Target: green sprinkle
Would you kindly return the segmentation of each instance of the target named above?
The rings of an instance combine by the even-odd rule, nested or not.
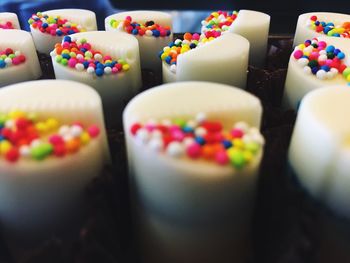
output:
[[[246,144],[245,147],[248,150],[254,154],[255,154],[259,151],[260,147],[258,143],[252,142],[250,142]]]
[[[47,143],[44,143],[36,147],[34,147],[31,151],[31,155],[33,158],[34,159],[38,160],[42,160],[46,158],[47,156],[51,154],[53,150],[53,146],[51,144]]]
[[[229,152],[229,156],[231,164],[236,168],[239,169],[243,168],[246,163],[246,161],[243,152],[239,150],[234,150]]]

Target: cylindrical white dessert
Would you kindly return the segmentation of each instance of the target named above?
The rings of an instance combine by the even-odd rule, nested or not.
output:
[[[135,36],[139,43],[141,63],[141,68],[153,70],[158,75],[161,71],[161,62],[158,55],[162,48],[171,42],[173,37],[172,30],[172,18],[169,13],[156,11],[130,11],[126,12],[122,12],[108,16],[105,20],[105,27],[106,31],[113,31],[126,32],[124,23],[127,17],[131,17],[132,22],[144,26],[141,31],[146,31],[141,33],[134,31],[129,33]],[[147,30],[147,23],[152,22],[155,24],[159,25],[166,34],[164,35],[152,34],[152,30]],[[168,30],[163,30],[165,26]]]
[[[15,13],[7,12],[1,12],[0,15],[0,29],[20,29],[20,26],[17,15]]]
[[[240,10],[237,15],[237,17],[231,25],[228,30],[229,31],[240,35],[244,37],[249,41],[250,45],[249,60],[249,64],[254,66],[263,67],[265,63],[266,54],[270,23],[270,16],[264,13],[250,10]]]
[[[42,80],[22,83],[5,87],[0,90],[0,104],[2,138],[0,144],[0,199],[0,220],[7,239],[22,243],[31,242],[50,237],[56,231],[63,231],[68,228],[72,222],[81,217],[84,207],[84,192],[87,185],[94,177],[98,176],[109,159],[109,154],[104,124],[101,99],[93,89],[81,83],[61,80]],[[85,132],[83,127],[95,126]],[[80,148],[77,148],[76,140],[80,140]],[[52,137],[58,127],[57,135]],[[4,119],[5,113],[9,117]]]
[[[262,145],[264,141],[258,131],[262,112],[262,108],[258,99],[242,90],[225,85],[206,82],[182,82],[163,85],[139,94],[130,102],[124,112],[123,118],[127,147],[135,224],[142,252],[141,257],[143,262],[244,262],[250,254],[250,231],[258,168],[263,152],[261,148],[250,161],[240,168],[229,165],[218,165],[204,157],[206,150],[202,149],[203,156],[192,159],[181,154],[190,139],[169,142],[166,149],[159,136],[162,132],[155,130],[147,132],[148,125],[165,129],[186,120],[186,127],[190,129],[200,123],[204,125],[205,119],[219,121],[224,129],[230,129],[235,124],[247,132],[251,131],[254,135],[245,135],[242,139],[243,143],[255,139]],[[207,141],[207,147],[210,147],[209,138],[203,128],[194,128],[197,135],[201,134]],[[134,129],[140,123],[147,123],[145,128]],[[235,148],[240,142],[235,141]]]
[[[88,10],[80,9],[56,9],[42,12],[38,14],[32,16],[30,20],[30,28],[36,48],[40,53],[48,54],[53,50],[56,43],[60,43],[65,35],[68,35],[64,31],[64,29],[70,29],[72,24],[75,24],[76,32],[68,33],[69,35],[73,33],[89,31],[93,31],[97,30],[96,16],[94,12]],[[66,19],[68,24],[64,23],[63,25],[53,27],[52,35],[50,30],[50,32],[43,32],[39,30],[38,26],[34,27],[37,18],[39,22],[39,26],[45,23],[48,25],[44,28],[50,28],[50,26],[57,24],[56,18],[61,19]],[[46,19],[41,17],[46,15],[51,19]]]
[[[350,195],[349,191],[350,181],[350,123],[346,120],[350,113],[350,88],[345,85],[337,85],[315,90],[306,95],[301,103],[289,150],[289,163],[302,187],[311,197],[317,201],[318,208],[324,207],[315,221],[319,225],[316,243],[321,247],[316,247],[314,253],[318,258],[318,262],[329,262],[334,259],[347,262],[350,258],[350,250],[348,232],[344,231],[344,227],[350,229]]]
[[[173,70],[173,65],[168,65],[164,60],[163,65],[163,80],[165,83],[177,81],[192,81],[190,80],[216,82],[235,86],[241,88],[245,88],[246,84],[248,64],[248,59],[250,46],[248,41],[239,35],[231,33],[226,33],[215,39],[200,45],[184,53],[177,56],[176,68]]]
[[[0,48],[1,56],[5,56],[5,58],[1,57],[0,60],[0,87],[14,83],[30,80],[34,80],[39,78],[42,73],[37,55],[33,41],[30,33],[20,30],[15,29],[11,30],[0,30]],[[11,55],[2,54],[7,52],[5,51],[8,50]],[[13,54],[16,58],[10,58]]]
[[[65,56],[56,49],[51,53],[55,75],[57,79],[66,79],[78,81],[89,85],[95,89],[102,97],[106,120],[108,126],[114,126],[120,123],[121,115],[123,109],[126,104],[140,89],[142,85],[138,43],[134,37],[127,34],[118,32],[94,31],[90,32],[79,33],[66,37],[69,41],[68,46],[73,42],[79,45],[89,44],[75,52],[75,57],[70,55],[66,57],[67,63],[62,63],[62,60]],[[99,64],[103,64],[101,72],[99,72],[97,64],[93,67],[85,59],[86,56],[90,56],[92,60]],[[114,71],[115,67],[111,66],[114,62],[121,65],[119,71]],[[84,68],[83,60],[89,66]],[[73,65],[69,63],[72,58],[74,60]],[[107,55],[111,59],[104,60]],[[65,38],[62,43],[62,47],[64,47]],[[99,51],[98,55],[92,53]],[[119,63],[120,59],[124,62]]]
[[[307,39],[311,39],[317,37],[328,36],[323,32],[317,32],[315,28],[312,27],[311,22],[311,17],[317,17],[317,20],[322,22],[329,23],[334,23],[334,27],[331,28],[342,26],[341,25],[346,22],[350,22],[350,15],[346,14],[335,13],[327,12],[313,12],[309,13],[305,13],[299,16],[297,24],[296,29],[294,40],[294,46],[304,42]]]
[[[309,92],[315,89],[326,86],[339,84],[344,85],[350,82],[349,73],[347,73],[350,69],[346,69],[350,66],[350,39],[346,39],[333,37],[321,37],[314,40],[309,40],[310,45],[306,48],[304,43],[305,40],[296,47],[290,58],[286,80],[283,102],[285,107],[297,109],[301,99]],[[317,48],[312,47],[313,43],[317,45]],[[313,68],[316,68],[315,72],[313,72]],[[340,52],[336,53],[337,48]],[[314,64],[316,60],[318,64]]]

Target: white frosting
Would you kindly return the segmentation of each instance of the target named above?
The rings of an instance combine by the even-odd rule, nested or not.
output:
[[[161,61],[158,55],[164,46],[166,46],[173,40],[173,36],[171,31],[171,35],[166,37],[149,37],[145,35],[143,36],[134,36],[139,42],[140,53],[141,63],[141,67],[147,69],[151,69],[156,73],[161,72]],[[156,11],[129,11],[115,14],[108,16],[105,20],[105,27],[106,31],[122,31],[122,29],[110,27],[110,20],[114,19],[118,21],[123,21],[128,16],[132,17],[132,21],[140,23],[145,23],[152,20],[157,24],[164,26],[169,26],[172,32],[172,16],[168,13]]]
[[[83,207],[83,194],[88,183],[101,172],[103,167],[109,160],[109,153],[104,125],[101,100],[97,93],[88,86],[75,82],[60,80],[41,80],[12,85],[1,89],[0,94],[1,101],[0,112],[7,112],[18,109],[31,113],[36,113],[43,119],[54,117],[62,124],[69,124],[77,120],[86,125],[97,124],[101,131],[99,137],[92,139],[90,143],[80,149],[77,153],[60,158],[56,157],[50,157],[42,161],[20,159],[14,164],[8,162],[1,158],[0,163],[1,172],[0,177],[0,220],[9,238],[30,239],[49,235],[54,228],[64,226],[64,222],[78,216]]]
[[[299,16],[296,29],[293,46],[295,46],[304,42],[305,40],[310,39],[317,37],[322,37],[322,36],[326,37],[328,36],[327,35],[319,33],[312,29],[311,28],[309,23],[308,22],[312,15],[313,16],[317,16],[318,20],[321,21],[328,22],[332,22],[336,25],[340,25],[344,23],[345,22],[350,22],[350,15],[346,14],[335,13],[325,12],[313,12],[309,13],[306,13]],[[335,38],[333,37],[327,37],[329,38]]]
[[[20,51],[26,57],[26,61],[18,65],[14,65],[1,69],[0,70],[0,87],[14,83],[25,81],[29,80],[38,79],[42,74],[38,58],[36,52],[34,44],[30,33],[20,30],[14,29],[12,30],[0,30],[0,50],[5,50],[6,48],[10,48],[14,51]]]
[[[310,92],[302,101],[292,138],[289,154],[289,160],[301,183],[313,197],[323,202],[340,215],[350,218],[350,194],[349,190],[350,184],[350,124],[346,119],[350,112],[350,90],[348,85],[326,87]]]
[[[264,13],[255,11],[247,10],[239,10],[237,17],[231,25],[229,31],[240,35],[244,37],[249,41],[250,45],[249,60],[249,64],[260,67],[264,66],[267,49],[268,36],[269,32],[270,20],[270,16]]]
[[[121,113],[128,100],[138,92],[142,85],[139,55],[138,42],[133,36],[123,33],[116,32],[96,31],[92,31],[90,32],[79,33],[71,35],[72,38],[79,40],[84,38],[91,44],[93,49],[101,51],[103,55],[108,55],[112,56],[112,59],[123,59],[130,65],[130,69],[127,71],[109,75],[105,74],[101,77],[99,77],[94,74],[89,74],[85,71],[87,70],[81,71],[62,65],[55,61],[55,56],[52,57],[52,61],[56,78],[59,79],[67,79],[81,82],[89,85],[95,89],[101,96],[106,114],[106,119],[109,124],[114,124],[119,121],[117,115],[121,116]]]
[[[139,209],[137,217],[146,218],[139,231],[149,233],[141,237],[146,247],[148,236],[151,243],[155,243],[155,247],[144,256],[146,262],[152,262],[152,254],[159,253],[158,262],[170,262],[172,258],[177,256],[173,245],[182,246],[178,242],[189,234],[188,228],[204,220],[218,222],[214,224],[205,223],[200,230],[204,237],[203,239],[188,240],[187,254],[189,259],[196,257],[196,253],[191,247],[214,247],[214,243],[222,243],[218,251],[210,251],[216,254],[227,245],[226,241],[215,239],[208,240],[211,231],[219,235],[239,229],[248,229],[250,224],[250,218],[257,178],[257,171],[262,155],[262,150],[248,166],[240,170],[236,170],[231,166],[222,166],[202,160],[177,159],[153,151],[145,145],[139,145],[130,132],[130,127],[135,121],[144,122],[150,119],[160,120],[181,117],[186,119],[194,116],[199,112],[207,113],[207,119],[218,120],[223,124],[225,129],[231,128],[234,123],[243,120],[252,126],[259,127],[262,110],[259,100],[245,91],[226,85],[204,82],[183,82],[163,85],[146,91],[136,96],[125,109],[123,119],[126,139],[134,202]],[[241,240],[241,236],[230,235],[230,244],[240,239],[246,247],[246,242]],[[223,220],[230,223],[230,227],[220,228],[217,224]],[[179,236],[171,242],[163,243],[162,240],[171,239],[176,231]]]
[[[294,108],[296,109],[301,99],[309,92],[315,89],[326,86],[333,85],[346,85],[347,83],[346,79],[341,74],[337,74],[333,79],[325,79],[323,80],[318,78],[312,74],[307,74],[304,70],[302,66],[298,64],[298,60],[294,59],[293,52],[290,57],[285,85],[285,88],[283,102],[286,108]],[[342,61],[348,66],[350,66],[350,45],[349,47],[350,40],[334,37],[320,37],[318,41],[325,41],[329,45],[333,45],[340,50],[345,53],[345,59]],[[301,42],[303,43],[307,38]]]
[[[177,56],[176,74],[170,70],[170,66],[163,62],[163,82],[184,81],[189,81],[191,80],[216,82],[235,86],[241,88],[245,88],[246,84],[249,52],[249,42],[244,38],[239,35],[230,33],[226,33],[221,36],[213,40]]]
[[[71,22],[80,25],[87,31],[92,31],[97,30],[97,26],[96,17],[95,13],[91,11],[82,9],[55,9],[57,10],[52,10],[41,12],[50,16],[59,16],[64,19],[66,19]],[[55,44],[61,42],[64,36],[53,36],[49,34],[43,33],[37,29],[30,27],[31,33],[33,37],[36,48],[39,52],[44,53],[48,55],[54,48]]]
[[[15,13],[7,12],[1,12],[0,15],[0,24],[5,24],[7,22],[11,22],[14,29],[20,29],[20,26],[17,15]]]

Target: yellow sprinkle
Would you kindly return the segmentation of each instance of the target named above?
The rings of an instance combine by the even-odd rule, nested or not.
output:
[[[298,46],[302,51],[305,47],[305,44],[302,44],[298,45]]]
[[[347,77],[347,81],[350,82],[350,73]]]
[[[240,151],[239,150],[239,149],[235,147],[232,147],[228,149],[227,152],[228,156],[230,157]]]
[[[238,149],[243,149],[244,147],[244,142],[240,139],[234,139],[233,138],[232,143],[234,146],[235,147],[240,148]]]
[[[62,54],[69,54],[71,52],[67,49],[63,49],[65,50],[62,50]]]
[[[216,12],[214,12],[213,11],[212,16],[217,17],[220,15]]]
[[[58,128],[59,124],[58,120],[53,118],[50,118],[46,120],[46,125],[49,130],[54,130]]]
[[[9,118],[12,119],[25,118],[26,114],[24,112],[16,110],[13,111],[9,113]]]
[[[172,49],[168,46],[167,46],[163,48],[163,51],[166,52],[170,51]]]
[[[254,156],[251,151],[250,151],[247,150],[243,152],[243,155],[246,161],[249,162],[253,159]]]
[[[165,59],[168,55],[168,53],[164,53],[161,55],[161,59],[164,60],[165,60]]]
[[[91,139],[89,134],[87,132],[83,132],[80,137],[81,142],[84,146],[85,145],[89,143]]]
[[[129,64],[124,64],[122,67],[124,71],[128,71],[130,67]]]
[[[0,154],[6,154],[12,147],[11,143],[9,141],[5,140],[4,140],[0,142]]]
[[[41,122],[37,122],[35,126],[37,130],[41,133],[44,133],[48,131],[49,129],[48,127],[45,123]]]

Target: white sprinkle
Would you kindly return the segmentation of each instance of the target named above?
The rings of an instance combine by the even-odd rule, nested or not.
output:
[[[327,55],[327,52],[324,50],[322,50],[318,52],[320,53],[318,54],[323,55]]]
[[[99,61],[102,60],[102,55],[98,53],[97,53],[94,55],[94,59]]]
[[[145,35],[148,36],[152,36],[153,34],[154,33],[150,30],[146,30]]]
[[[255,127],[251,127],[249,130],[248,135],[249,133],[249,135],[260,134],[260,130],[259,129]]]
[[[162,132],[158,130],[153,130],[151,133],[151,138],[161,138],[162,136]]]
[[[235,128],[242,130],[242,132],[246,133],[249,129],[249,125],[245,122],[241,121],[242,122],[238,122],[234,125],[234,129]]]
[[[5,123],[5,127],[8,128],[12,128],[14,125],[14,121],[12,120],[7,120]]]
[[[331,72],[335,74],[338,74],[339,73],[338,69],[334,68],[331,68],[330,71]]]
[[[326,78],[329,79],[333,79],[334,78],[336,74],[331,71],[328,71],[326,74]]]
[[[60,127],[59,130],[59,135],[63,136],[67,135],[70,131],[70,130],[69,126],[65,125],[64,125]]]
[[[73,125],[70,129],[70,133],[73,137],[77,138],[75,137],[79,137],[82,134],[83,130],[81,126],[77,125]]]
[[[182,41],[183,46],[184,44],[189,45],[190,45],[190,41],[189,41],[185,39]]]
[[[242,141],[245,143],[249,143],[253,141],[252,137],[250,135],[246,134],[244,136],[243,134]]]
[[[259,133],[255,133],[251,135],[251,139],[255,142],[261,145],[263,145],[265,142],[265,140],[263,136]]]
[[[324,70],[318,70],[316,74],[316,77],[321,80],[322,80],[326,79],[327,75],[326,76],[326,71]]]
[[[77,63],[75,66],[76,70],[81,71],[85,70],[84,69],[84,65],[81,63]]]
[[[55,51],[51,51],[50,54],[51,57],[55,57],[56,55],[56,51],[54,50]]]
[[[229,26],[225,25],[223,27],[222,25],[222,30],[225,31],[227,31],[229,28]]]
[[[167,146],[166,152],[169,156],[179,158],[177,157],[181,157],[184,153],[184,148],[182,144],[178,142],[174,141],[176,142],[173,142],[169,143],[168,148]]]
[[[22,157],[29,157],[30,155],[30,147],[26,145],[24,145],[20,147],[19,152]]]
[[[170,70],[172,73],[176,73],[176,64],[172,64],[171,66],[170,64]]]
[[[87,69],[87,73],[92,74],[94,74],[95,70],[93,67],[88,67]]]
[[[172,124],[172,123],[170,119],[165,119],[161,121],[161,124],[167,126],[173,125]]]
[[[11,65],[12,63],[12,59],[8,57],[3,61],[8,65]]]
[[[146,144],[149,140],[150,136],[149,132],[145,129],[144,128],[140,128],[136,133],[136,140],[141,144]]]
[[[207,117],[205,113],[201,112],[197,114],[196,117],[196,121],[199,123],[201,123],[207,119]]]
[[[37,147],[38,146],[42,144],[40,143],[42,143],[40,139],[36,139],[32,141],[30,145],[31,148]]]
[[[177,45],[181,44],[182,40],[180,39],[176,39],[174,42],[175,45]]]
[[[188,120],[186,124],[186,126],[191,128],[195,128],[198,124],[196,121],[192,120]]]
[[[14,55],[15,53],[15,56],[17,56],[21,55],[21,51],[17,50],[19,51],[15,51]]]
[[[323,55],[325,54],[321,55],[318,57],[318,61],[326,61],[328,59],[327,56],[328,55]]]
[[[307,66],[306,65],[303,69],[304,73],[309,74],[313,73],[311,72],[311,68]]]
[[[202,127],[197,127],[199,128],[196,128],[194,132],[196,136],[200,136],[201,137],[207,134],[207,130],[206,129]]]
[[[158,152],[161,151],[163,147],[163,143],[162,139],[158,138],[155,138],[151,139],[148,145],[152,151]]]
[[[112,68],[110,67],[105,67],[104,69],[104,73],[108,75],[112,73]]]
[[[182,142],[182,143],[185,147],[186,148],[193,144],[195,141],[194,139],[190,137],[186,137]]]
[[[78,54],[77,56],[76,54],[76,58],[79,59],[77,60],[84,59],[84,56],[82,54]]]
[[[301,58],[297,61],[300,66],[303,67],[307,66],[307,65],[309,62],[310,61],[306,58]]]
[[[304,48],[304,53],[311,53],[312,52],[314,47],[311,45],[307,46],[309,47]]]

